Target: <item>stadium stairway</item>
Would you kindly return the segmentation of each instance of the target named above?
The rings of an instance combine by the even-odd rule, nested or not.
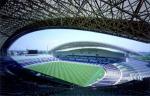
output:
[[[123,63],[115,64],[117,63],[113,64],[115,66],[119,69],[122,75],[121,74],[121,78],[119,82],[117,83],[119,84],[123,83],[136,79],[138,74],[137,73],[133,68]]]
[[[131,58],[130,57],[129,62],[125,63],[132,67],[138,72],[140,77],[139,77],[142,81],[143,78],[150,77],[150,67],[146,66],[150,64],[147,62],[137,60],[133,58]]]
[[[118,81],[119,79],[120,81],[121,74],[120,70],[118,68],[111,64],[106,64],[108,65],[103,65],[103,66],[105,69],[105,75],[103,79],[98,81],[98,82],[95,83],[91,86],[106,86],[115,85]]]
[[[141,61],[133,59],[134,58],[130,58],[128,62],[126,62],[115,64],[117,63],[113,64],[113,65],[117,67],[121,71],[122,75],[120,82],[117,83],[119,84],[127,82],[134,80],[143,80],[143,78],[150,77],[150,68],[148,67],[147,66],[148,63],[146,62]]]

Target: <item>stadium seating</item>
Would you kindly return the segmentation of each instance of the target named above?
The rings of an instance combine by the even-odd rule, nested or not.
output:
[[[148,62],[140,61],[133,59],[135,58],[131,58],[130,57],[129,62],[124,62],[120,63],[116,64],[118,63],[112,64],[115,66],[120,70],[122,74],[122,78],[119,83],[122,83],[127,82],[133,80],[143,80],[143,78],[150,77],[150,68],[148,67],[147,66]]]
[[[93,83],[92,86],[106,86],[115,84],[120,77],[120,72],[117,67],[113,66],[115,65],[107,64],[103,64],[105,63],[100,64],[99,62],[102,62],[99,60],[104,59],[108,60],[106,59],[108,58],[100,58],[93,56],[70,56],[62,58],[57,58],[50,56],[43,57],[37,56],[35,57],[34,55],[34,58],[28,58],[24,59],[24,58],[17,60],[16,60],[20,65],[25,66],[33,64],[38,64],[42,63],[41,64],[53,61],[62,61],[66,60],[64,61],[80,62],[87,64],[88,62],[88,64],[92,64],[99,65],[104,67],[106,72],[107,72],[106,76],[101,80],[97,81],[94,85]]]
[[[147,63],[140,61],[139,60],[137,64],[137,61],[130,59],[129,62],[115,63],[111,63],[109,62],[113,62],[118,59],[114,58],[109,58],[99,57],[101,58],[94,56],[83,56],[71,55],[63,57],[63,56],[58,58],[48,55],[42,56],[38,55],[40,56],[27,56],[21,57],[21,56],[17,58],[15,57],[16,62],[20,64],[21,66],[25,66],[33,64],[38,64],[47,63],[53,61],[64,61],[79,62],[91,64],[99,65],[104,67],[107,73],[106,75],[100,82],[98,81],[94,84],[93,85],[93,86],[97,85],[98,86],[103,86],[108,85],[119,84],[131,81],[132,80],[141,80],[146,77],[150,77],[150,71],[148,66],[147,68]],[[5,58],[3,57],[4,60],[11,61],[11,59]],[[140,65],[142,64],[143,66]]]
[[[115,85],[118,81],[121,75],[121,73],[119,69],[113,65],[111,64],[106,64],[108,65],[103,65],[103,66],[105,69],[106,73],[103,79],[98,81],[98,82],[92,85],[93,86],[106,86]]]
[[[37,57],[33,59],[26,59],[16,60],[17,62],[23,66],[30,65],[31,64],[35,64],[44,63],[52,61],[58,61],[59,59],[52,57],[42,57],[44,58],[40,57]]]
[[[58,58],[61,60],[72,61],[81,62],[90,63],[99,64],[103,64],[118,63],[124,61],[124,59],[117,58],[107,57],[93,56],[87,56],[73,55],[67,55],[65,56],[59,56]]]
[[[77,96],[84,96],[86,95],[91,96],[91,92],[89,91],[93,91],[92,94],[95,94],[93,95],[98,96],[102,93],[108,95],[120,96],[120,94],[131,95],[135,95],[137,94],[143,96],[149,96],[149,89],[148,89],[150,85],[149,80],[144,79],[141,81],[134,81],[127,83],[122,83],[127,81],[124,80],[135,79],[134,78],[135,75],[135,78],[138,78],[139,76],[143,78],[148,77],[150,72],[149,67],[146,67],[148,63],[144,62],[134,62],[134,60],[128,60],[131,62],[125,62],[116,64],[105,64],[101,65],[106,69],[107,74],[105,76],[101,81],[97,81],[96,83],[92,85],[95,88],[68,88],[64,87],[64,85],[60,87],[56,87],[56,85],[51,84],[51,86],[49,86],[49,84],[44,85],[40,83],[27,81],[23,79],[22,79],[18,76],[14,76],[10,74],[6,73],[6,66],[11,65],[19,67],[18,64],[16,66],[16,62],[14,62],[11,58],[7,57],[1,57],[0,59],[1,65],[0,75],[2,79],[1,80],[3,81],[1,87],[0,95],[3,96],[19,96],[23,95],[40,96],[51,96],[49,95],[55,96],[56,93],[59,96],[64,95],[73,96],[77,94],[79,95]],[[34,64],[44,62],[55,61],[60,59],[55,58],[38,56],[37,56],[33,58],[18,59],[18,63],[19,62],[23,63],[19,65],[25,66],[24,63],[27,63],[27,65],[32,63]],[[98,88],[94,85],[102,85],[100,86],[102,87]],[[118,79],[119,79],[122,74],[122,77],[120,81],[118,83]],[[30,77],[32,76],[26,76],[29,77],[30,79],[34,79]],[[136,73],[136,72],[140,73],[138,76]],[[110,86],[106,87],[105,86],[106,84]],[[116,82],[120,85],[115,84]],[[17,72],[18,73],[22,74],[23,73]],[[39,79],[35,81],[40,81]],[[46,81],[42,81],[40,82],[44,82]],[[115,86],[111,86],[111,85],[115,85]],[[132,78],[128,78],[130,77],[132,77]],[[142,64],[143,66],[140,65]],[[103,87],[101,86],[104,85]]]

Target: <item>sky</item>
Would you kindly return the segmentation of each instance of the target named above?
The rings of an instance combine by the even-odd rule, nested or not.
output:
[[[132,50],[138,52],[150,52],[150,44],[140,42],[124,38],[110,35],[99,33],[94,32],[90,31],[77,30],[71,29],[44,29],[46,30],[41,30],[33,32],[30,33],[23,36],[18,39],[10,46],[9,50],[24,50],[28,49],[45,50],[49,49],[47,50],[53,49],[53,48],[62,44],[77,41],[90,41],[104,43],[113,45],[127,49]]]

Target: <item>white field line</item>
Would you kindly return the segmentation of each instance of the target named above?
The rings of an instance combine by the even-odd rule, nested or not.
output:
[[[107,73],[105,68],[104,67],[102,68],[106,71],[104,71],[104,76],[93,83],[86,86],[91,86],[99,82],[105,78]]]
[[[41,65],[50,63],[55,62],[61,62],[59,61],[49,61],[47,62],[37,63],[28,65],[22,66],[25,68],[32,66]]]
[[[98,67],[102,67],[102,66],[94,64],[90,63],[92,64],[86,63],[75,62],[73,61],[74,62],[70,61],[63,61],[59,60],[61,61],[57,60],[58,61],[50,61],[46,62],[38,63],[33,64],[24,66],[24,68],[31,66],[33,66],[45,64],[53,62],[62,62],[66,63],[64,62],[68,63],[66,62],[74,64],[76,63],[77,64],[81,64],[79,65],[83,64],[82,65],[94,66]]]
[[[121,80],[123,76],[122,73],[122,72],[119,68],[115,66],[120,72],[120,78],[112,85],[114,85],[118,84]]]
[[[83,62],[79,63],[81,62],[71,61],[58,61],[61,62],[67,62],[75,64],[75,63],[78,64],[86,65],[93,66],[100,67],[102,66],[91,63],[85,63]]]

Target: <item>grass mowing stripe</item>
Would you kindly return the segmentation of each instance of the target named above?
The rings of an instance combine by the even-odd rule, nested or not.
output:
[[[53,66],[55,66],[54,69],[55,77],[59,78],[58,75],[57,71],[57,67],[59,63],[57,63]]]
[[[64,64],[60,64],[61,68],[61,69],[60,71],[62,78],[66,78],[64,80],[66,79],[67,81],[69,77],[68,78],[67,71],[62,72],[62,70],[66,70]]]
[[[48,75],[49,73],[50,75],[51,69],[51,64],[48,64],[48,67],[46,69],[48,70],[46,71]]]
[[[71,72],[67,72],[67,66],[63,64],[59,64],[59,66],[63,66],[63,67],[60,72],[60,73],[62,76],[62,80],[69,80],[70,78],[68,74],[69,73]],[[68,79],[66,78],[68,75]]]
[[[64,65],[64,69],[67,71],[64,71],[65,73],[66,78],[67,76],[66,80],[73,80],[74,77],[73,76],[71,73],[72,73],[69,69],[69,67],[66,67],[65,63],[63,63]]]
[[[55,77],[57,77],[57,76],[56,73],[57,75],[56,70],[56,64],[58,63],[54,64],[56,63],[53,64],[54,68],[53,72]]]
[[[78,79],[81,85],[82,84],[83,86],[84,80],[84,76],[83,71],[78,71],[83,69],[79,66],[81,65],[77,65],[76,67],[75,65],[76,69],[78,69],[76,72],[76,73],[78,77]],[[82,75],[82,76],[79,75],[83,74]]]
[[[65,73],[62,73],[62,70],[64,70],[64,68],[63,64],[60,64],[61,68],[60,70],[60,74],[62,79],[65,80],[64,78],[66,78],[66,77]]]
[[[48,67],[51,65],[47,65],[49,66],[45,68],[43,66],[42,69],[44,71],[47,73],[45,74],[49,74],[49,69],[52,67]],[[43,72],[43,73],[44,73],[45,72]],[[44,69],[45,69],[45,70],[44,70]]]
[[[63,79],[61,80],[65,80],[64,77],[65,79],[63,72],[62,73],[63,69],[63,68],[61,68],[59,72],[59,74],[63,77],[59,77]],[[57,65],[62,67],[62,65],[63,64],[57,63],[60,65]]]
[[[76,76],[79,83],[80,84],[82,85],[82,80],[83,76],[79,76],[83,73],[78,71],[81,69],[80,68],[79,65],[77,65],[74,67],[73,67],[74,65],[72,65],[72,68],[75,68],[77,71],[72,71],[75,73],[75,77]]]
[[[52,74],[53,72],[53,68],[52,64],[48,67],[50,67],[49,70],[50,73],[48,74]]]
[[[64,64],[67,66],[67,70],[68,74],[67,74],[69,77],[69,81],[74,83],[77,84],[79,83],[76,83],[76,79],[77,80],[75,75],[73,71],[71,66],[73,65]]]
[[[54,64],[53,62],[51,66],[52,68],[51,67],[52,71],[51,70],[52,74],[49,75],[54,76]]]
[[[62,75],[63,73],[63,78],[64,80],[68,80],[68,82],[70,82],[71,76],[68,74],[70,73],[68,69],[68,66],[63,63],[62,66],[63,64]],[[67,78],[66,79],[66,77],[67,77]]]
[[[57,75],[61,78],[62,78],[61,73],[61,65],[62,65],[61,63],[58,67],[58,74],[60,75]]]
[[[59,78],[58,76],[57,69],[57,68],[59,65],[58,64],[60,63],[57,63],[53,66],[55,66],[54,71],[56,77]]]
[[[58,67],[58,75],[61,79],[62,78],[61,75],[61,69],[60,68],[62,64],[61,63]]]
[[[80,84],[80,80],[79,80],[77,72],[78,70],[77,70],[76,66],[71,65],[70,67],[73,78],[74,83],[79,84]],[[77,71],[72,71],[74,70],[71,70],[75,68]]]

